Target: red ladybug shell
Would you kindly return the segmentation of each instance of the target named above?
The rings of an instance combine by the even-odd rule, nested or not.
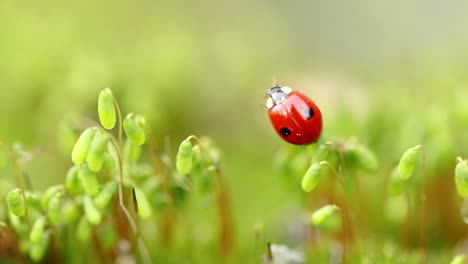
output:
[[[290,88],[277,85],[269,89],[267,93],[269,97],[267,102],[269,117],[275,130],[281,138],[290,143],[296,145],[307,145],[316,142],[320,137],[322,129],[322,116],[320,110],[312,100],[302,93],[298,91],[291,91]]]

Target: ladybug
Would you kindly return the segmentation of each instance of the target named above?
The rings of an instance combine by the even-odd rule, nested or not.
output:
[[[267,91],[267,97],[266,105],[271,122],[275,130],[282,139],[294,145],[307,145],[317,142],[321,134],[322,128],[322,116],[320,110],[312,100],[302,93],[285,86],[275,85]]]

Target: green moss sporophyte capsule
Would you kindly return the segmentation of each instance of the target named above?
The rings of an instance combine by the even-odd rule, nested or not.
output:
[[[43,194],[41,200],[41,205],[44,210],[47,210],[49,206],[49,203],[52,198],[63,190],[63,185],[52,185],[54,186],[50,186]]]
[[[318,162],[311,165],[306,172],[302,180],[301,184],[302,188],[305,192],[309,192],[313,190],[316,186],[317,185],[320,178],[321,172],[321,163]]]
[[[116,110],[114,104],[113,96],[112,92],[109,88],[105,88],[100,92],[98,100],[98,113],[100,121],[103,127],[107,129],[111,129],[115,126],[116,120]]]
[[[82,216],[79,221],[77,226],[76,233],[76,234],[78,238],[81,242],[85,242],[89,241],[90,238],[92,233],[92,227],[90,223],[88,221],[86,216]]]
[[[22,191],[21,190],[17,188],[9,192],[7,196],[7,202],[10,212],[16,216],[20,217],[24,215],[25,211],[25,202],[22,195]]]
[[[55,196],[50,199],[48,206],[47,215],[50,222],[54,225],[55,225],[59,224],[62,216],[62,208],[61,193],[57,193]]]
[[[83,200],[85,214],[88,221],[90,223],[94,225],[96,225],[100,223],[102,218],[101,215],[100,211],[98,210],[94,204],[92,199],[88,196],[85,196]]]
[[[80,166],[79,173],[79,178],[81,182],[83,188],[85,192],[89,195],[93,197],[97,195],[99,192],[99,185],[96,174],[89,169],[87,165],[88,164],[83,164]]]
[[[131,113],[129,114],[128,114],[123,123],[123,127],[128,138],[133,144],[137,145],[141,145],[145,142],[144,119],[140,116],[136,116],[132,113]]]
[[[468,160],[463,160],[460,158],[458,158],[458,162],[455,169],[455,181],[456,187],[458,194],[462,197],[467,197],[468,195]]]
[[[82,191],[81,185],[78,174],[79,174],[79,167],[77,164],[68,170],[65,181],[65,187],[68,192],[73,195],[77,195],[80,191]]]
[[[405,179],[409,179],[412,175],[414,171],[416,163],[421,146],[422,145],[418,145],[416,146],[411,148],[406,151],[402,156],[399,163],[399,173],[401,178],[407,180]]]
[[[88,168],[93,171],[96,172],[100,171],[103,165],[104,159],[104,154],[107,148],[108,139],[105,133],[97,132],[94,137],[89,148],[86,158],[86,161],[88,165]]]
[[[180,144],[176,159],[176,167],[178,172],[183,175],[186,175],[191,172],[192,168],[193,156],[192,144],[189,138],[188,138],[184,140]]]
[[[106,183],[98,195],[95,197],[94,202],[97,208],[102,209],[106,208],[109,204],[111,200],[113,195],[117,192],[118,187],[116,182],[115,181],[111,181],[107,183]]]
[[[88,128],[81,134],[74,146],[71,154],[72,160],[74,164],[80,164],[84,162],[85,160],[90,146],[95,133],[95,129],[93,128]]]
[[[313,213],[311,219],[312,224],[316,225],[320,225],[326,221],[332,215],[337,211],[339,210],[339,207],[335,205],[327,205],[325,206],[324,206]]]
[[[31,230],[29,237],[29,240],[33,243],[39,243],[44,232],[46,225],[47,222],[45,217],[39,217],[34,223]]]
[[[43,232],[43,233],[39,242],[37,243],[32,243],[30,246],[29,250],[29,254],[31,258],[34,262],[39,262],[45,255],[47,251],[49,243],[50,233],[48,232]]]

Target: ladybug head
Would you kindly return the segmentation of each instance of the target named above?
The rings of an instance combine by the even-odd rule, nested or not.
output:
[[[286,99],[288,95],[291,91],[291,88],[287,87],[282,87],[278,85],[276,85],[267,90],[267,100],[266,105],[268,109],[269,109],[276,105],[280,104]]]

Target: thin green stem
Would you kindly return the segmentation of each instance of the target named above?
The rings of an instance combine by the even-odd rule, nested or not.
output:
[[[348,242],[347,242],[351,237],[351,227],[352,229],[351,221],[349,215],[349,206],[345,198],[343,198],[342,201],[343,207],[342,211],[342,215],[344,219],[344,225],[345,223],[344,229],[343,250],[344,254],[342,255],[346,256],[346,251]],[[344,180],[340,176],[335,168],[327,161],[321,161],[320,164],[323,165],[327,165],[332,171],[335,177],[339,182],[344,192],[345,195],[346,193],[346,188]]]
[[[0,146],[3,146],[14,159],[14,164],[15,176],[17,188],[19,188],[23,199],[25,203],[25,216],[29,229],[31,229],[31,223],[27,206],[25,192],[26,187],[25,185],[24,178],[21,177],[21,168],[16,155],[9,145],[5,143],[2,141],[0,141]]]
[[[337,180],[339,181],[341,186],[342,186],[344,192],[346,193],[346,190],[344,181],[335,168],[327,161],[322,161],[321,160],[320,165],[327,165],[332,171]]]
[[[123,177],[122,160],[123,162],[121,150],[123,146],[122,139],[122,133],[123,121],[120,108],[117,101],[113,95],[114,104],[117,111],[119,124],[118,135],[118,144],[113,136],[110,137],[114,147],[118,156],[118,169],[119,175],[118,186],[119,200],[119,204],[127,219],[132,230],[135,235],[141,256],[144,263],[151,263],[151,259],[140,233],[137,225],[130,213],[126,207],[123,198]]]
[[[118,140],[119,144],[118,144],[120,147],[123,146],[122,138],[122,134],[123,128],[122,129],[123,124],[123,120],[120,108],[118,103],[115,97],[112,94],[113,101],[116,109],[119,122],[118,135]]]
[[[324,144],[333,147],[333,148],[338,154],[340,159],[341,171],[343,174],[345,170],[345,161],[344,157],[343,152],[340,146],[336,143],[333,141],[329,140],[324,143]]]
[[[196,142],[200,143],[200,139],[196,136],[195,135],[191,135],[185,140],[192,140],[192,139],[196,140]]]
[[[420,246],[423,251],[423,254],[425,258],[426,256],[426,246],[427,242],[426,233],[426,216],[427,212],[426,203],[427,196],[426,195],[426,184],[425,180],[426,180],[425,174],[426,166],[426,150],[424,146],[425,145],[420,145],[422,150],[422,164],[421,187],[422,191],[421,196],[421,204],[420,225]]]

